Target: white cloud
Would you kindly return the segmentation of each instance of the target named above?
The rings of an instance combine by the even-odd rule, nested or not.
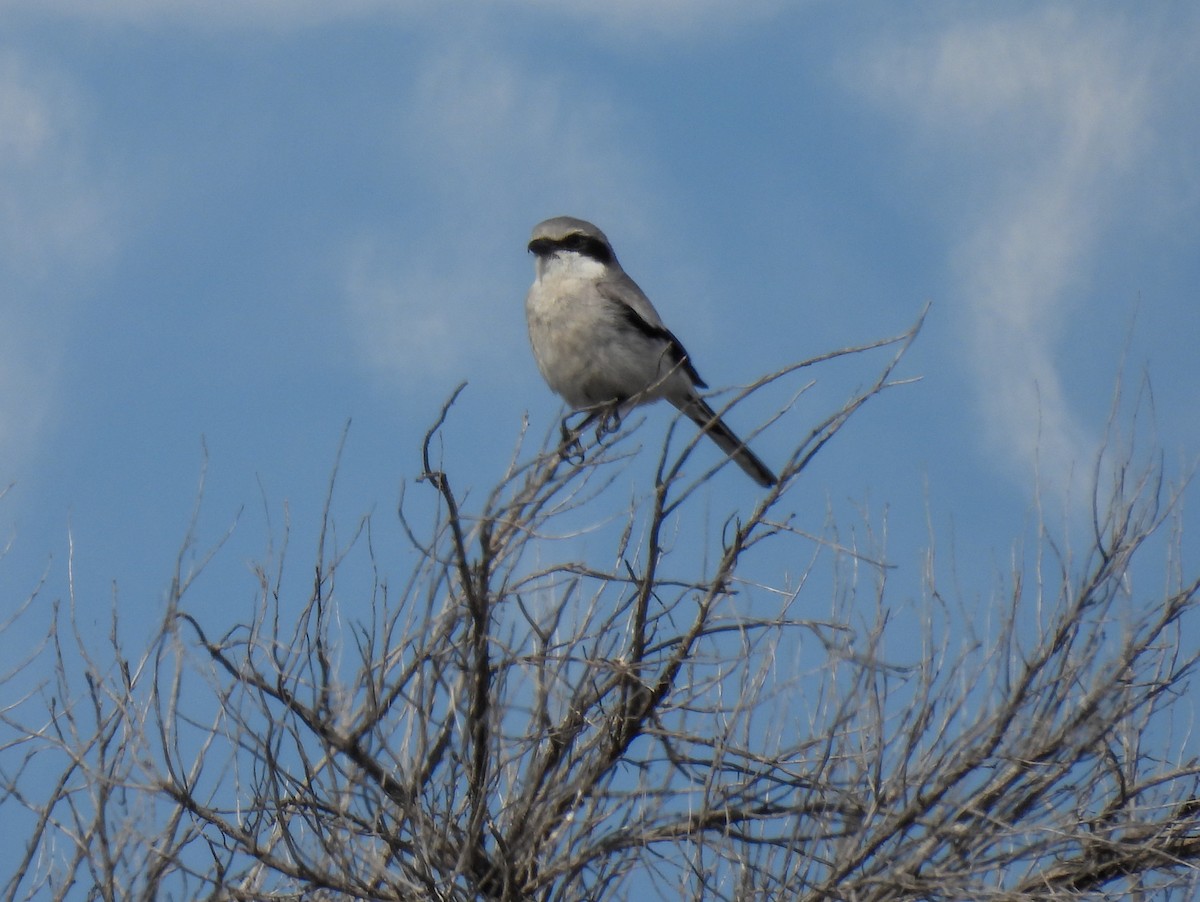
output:
[[[464,271],[453,267],[438,271],[421,265],[420,260],[403,254],[401,242],[376,235],[359,237],[347,247],[344,260],[345,273],[344,284],[352,330],[368,370],[423,389],[422,380],[448,374],[480,340],[479,330],[472,328],[466,301],[477,291]]]
[[[709,34],[725,37],[730,26],[757,26],[772,15],[796,6],[795,0],[741,0],[735,3],[724,0],[610,0],[604,3],[564,3],[559,0],[512,0],[513,6],[526,6],[542,11],[546,14],[581,19],[602,33],[625,40],[638,37],[656,40],[671,37],[692,37]]]
[[[579,19],[578,40],[725,36],[731,23],[754,24],[785,6],[781,0],[755,0],[734,6],[721,0],[618,0],[599,6],[551,3],[546,0],[480,0],[450,6],[431,0],[137,0],[0,0],[0,6],[31,18],[71,18],[214,30],[226,28],[305,28],[370,18],[410,19],[422,26],[427,56],[413,85],[399,85],[394,110],[398,176],[416,184],[431,218],[416,233],[411,227],[412,209],[398,209],[395,224],[371,225],[347,237],[338,256],[349,324],[371,372],[404,385],[429,372],[461,372],[467,363],[483,364],[524,340],[521,304],[531,269],[521,252],[533,222],[564,212],[592,218],[633,242],[656,234],[663,221],[655,212],[660,180],[647,176],[635,151],[640,129],[596,87],[600,82],[585,71],[536,71],[537,61],[522,63],[495,36],[497,22],[525,12],[532,21]],[[519,271],[510,288],[504,278]]]
[[[76,95],[62,76],[31,65],[21,55],[0,50],[0,253],[10,278],[41,279],[60,268],[64,261],[81,264],[106,256],[111,247],[101,199],[84,168],[80,148],[85,124]]]
[[[385,229],[353,237],[345,253],[344,283],[352,328],[372,370],[405,386],[429,372],[456,372],[471,377],[481,365],[493,370],[513,347],[524,347],[522,299],[533,270],[522,252],[533,222],[567,212],[608,223],[619,222],[634,234],[647,227],[637,217],[653,216],[657,192],[619,136],[631,131],[604,97],[592,95],[564,75],[542,77],[482,45],[466,41],[433,53],[409,93],[397,101],[395,127],[400,177],[428,192],[426,220],[414,231],[409,214],[404,215],[405,232]]]
[[[613,194],[630,175],[617,139],[624,124],[612,104],[590,86],[563,72],[536,73],[482,43],[468,42],[447,47],[432,56],[410,97],[405,100],[401,129],[410,154],[447,193],[470,201],[510,203],[550,185],[555,193],[588,193],[600,198]]]
[[[284,28],[313,26],[341,20],[357,18],[384,10],[406,10],[432,6],[433,0],[306,0],[0,0],[0,8],[42,18],[54,17],[145,24],[179,24],[206,28],[239,27],[243,26]]]
[[[22,11],[29,15],[208,28],[304,28],[383,15],[440,14],[447,11],[458,18],[481,18],[496,11],[503,16],[506,8],[528,8],[538,15],[580,19],[601,34],[658,38],[709,33],[722,34],[731,23],[754,24],[789,5],[783,0],[742,0],[736,4],[723,0],[610,0],[604,4],[564,3],[559,0],[476,0],[473,10],[468,2],[449,4],[435,0],[225,0],[0,0],[0,10]]]
[[[4,285],[0,305],[0,459],[7,465],[0,482],[15,477],[19,462],[35,451],[40,431],[52,414],[58,362],[63,352],[73,305],[98,265],[112,254],[115,238],[105,197],[88,171],[80,149],[86,129],[80,103],[66,80],[13,52],[0,50],[0,281]]]
[[[902,44],[894,40],[878,45],[855,77],[877,99],[914,125],[914,143],[952,174],[948,179],[963,195],[944,198],[944,209],[958,238],[950,249],[949,267],[957,292],[966,361],[974,376],[988,447],[1022,476],[1036,464],[1045,483],[1060,490],[1081,489],[1095,454],[1100,425],[1085,426],[1067,401],[1057,355],[1072,318],[1086,302],[1082,292],[1105,230],[1120,211],[1122,177],[1141,162],[1152,139],[1149,123],[1154,98],[1137,39],[1119,23],[1054,10],[947,26]]]

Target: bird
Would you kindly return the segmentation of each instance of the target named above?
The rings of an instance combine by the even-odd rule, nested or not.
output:
[[[593,223],[567,215],[544,220],[535,226],[527,248],[535,257],[535,279],[527,294],[525,308],[530,341],[535,361],[548,386],[575,410],[592,410],[584,426],[601,412],[616,413],[663,398],[688,417],[761,487],[775,486],[778,478],[716,414],[698,391],[707,387],[679,339],[667,328],[647,296],[621,266],[606,235]]]

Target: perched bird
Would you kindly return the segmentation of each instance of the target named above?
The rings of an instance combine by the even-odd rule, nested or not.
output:
[[[706,387],[678,338],[667,329],[649,299],[621,267],[604,232],[587,221],[565,216],[544,220],[534,228],[528,248],[536,257],[534,281],[526,297],[526,314],[532,348],[538,366],[549,387],[575,409],[616,410],[664,398],[689,417],[760,486],[769,487],[778,481],[769,468],[725,425],[697,390]]]

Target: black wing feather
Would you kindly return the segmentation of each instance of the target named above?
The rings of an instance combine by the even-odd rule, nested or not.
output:
[[[691,362],[689,354],[674,334],[664,326],[655,325],[647,321],[631,306],[613,293],[604,292],[605,297],[617,306],[626,323],[636,331],[648,337],[665,341],[668,345],[667,352],[673,364],[682,367],[697,387],[706,388],[707,386]]]

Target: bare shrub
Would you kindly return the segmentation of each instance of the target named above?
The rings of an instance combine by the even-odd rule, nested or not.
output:
[[[1193,891],[1200,839],[1197,769],[1187,735],[1198,581],[1183,576],[1178,503],[1155,464],[1136,469],[1133,451],[1096,471],[1114,475],[1097,499],[1092,547],[1074,557],[1043,524],[1031,560],[1018,559],[990,618],[980,619],[942,589],[931,551],[924,598],[908,606],[891,603],[882,549],[843,539],[835,523],[814,537],[780,512],[801,471],[864,403],[898,383],[892,373],[921,324],[901,336],[831,356],[889,355],[877,378],[804,436],[751,512],[711,526],[702,513],[712,469],[689,477],[699,436],[665,442],[651,491],[614,509],[614,479],[631,453],[629,428],[598,436],[581,462],[552,447],[514,458],[505,477],[479,506],[469,508],[432,457],[452,397],[424,441],[424,481],[440,502],[428,527],[400,512],[416,564],[402,584],[390,583],[367,517],[340,543],[327,510],[309,595],[299,605],[286,587],[284,553],[258,567],[258,607],[246,622],[226,626],[190,603],[194,575],[181,554],[161,630],[142,653],[127,655],[114,624],[107,644],[83,635],[68,603],[33,662],[51,665],[44,685],[5,707],[0,803],[24,825],[22,853],[4,897],[572,899],[675,897],[714,899],[1050,899]],[[884,648],[899,611],[920,619],[922,652],[914,663],[890,662]],[[1165,531],[1171,553],[1155,596],[1133,591],[1130,575]],[[728,404],[810,368],[825,357],[770,375]],[[788,417],[803,387],[772,418]]]

